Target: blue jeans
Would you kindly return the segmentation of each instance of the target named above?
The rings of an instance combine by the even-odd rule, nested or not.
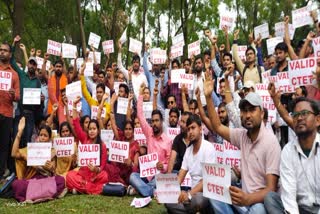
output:
[[[142,178],[140,177],[140,173],[133,172],[130,176],[129,182],[141,195],[145,197],[152,196],[153,196],[154,189],[156,188],[156,182],[154,178],[150,181],[149,182],[147,178]]]
[[[245,207],[235,206],[237,205],[232,205],[222,202],[212,199],[210,199],[211,206],[212,206],[216,214],[234,213],[234,210],[241,214],[265,214],[267,213],[264,207],[264,205],[263,203],[259,203],[249,206]]]
[[[285,210],[282,202],[281,199],[280,195],[275,192],[269,192],[264,199],[264,203],[265,207],[268,212],[268,213],[277,214],[279,213],[280,214],[284,213]]]

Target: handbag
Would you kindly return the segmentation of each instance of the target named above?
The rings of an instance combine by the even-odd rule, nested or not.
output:
[[[126,189],[124,185],[120,183],[106,183],[108,184],[104,184],[102,192],[103,195],[110,196],[117,196],[121,197],[125,195],[126,193]]]
[[[53,199],[53,197],[57,192],[57,188],[56,184],[55,177],[45,177],[47,178],[35,179],[30,179],[29,182],[27,189],[26,196],[26,200],[31,202],[39,202],[48,200]]]

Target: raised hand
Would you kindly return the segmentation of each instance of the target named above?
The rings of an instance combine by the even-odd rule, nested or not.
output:
[[[77,96],[76,99],[73,100],[73,106],[76,107],[79,102],[80,102],[81,98],[80,96]]]
[[[285,16],[284,19],[285,24],[288,25],[290,20],[290,17],[289,16]]]
[[[39,48],[36,52],[36,56],[40,57],[42,52]]]
[[[18,127],[18,132],[22,133],[25,127],[25,117],[22,117],[19,122]]]
[[[234,34],[234,40],[237,40],[239,37],[239,29],[236,29],[233,34]]]
[[[211,76],[206,74],[205,76],[206,76],[204,83],[203,89],[204,93],[205,96],[208,97],[212,95],[214,83],[214,79],[213,81]]]
[[[22,38],[18,35],[16,35],[13,42],[14,42],[14,44],[18,43],[21,39]]]
[[[268,91],[271,97],[274,98],[279,98],[280,100],[281,93],[280,91],[276,91],[276,88],[274,83],[272,82],[270,83],[269,83],[268,87]]]
[[[24,44],[20,43],[19,47],[20,47],[21,50],[26,51],[26,48]]]
[[[212,33],[211,30],[207,29],[208,30],[205,30],[204,34],[205,32],[205,37],[206,35],[209,39],[210,38],[212,37]]]
[[[52,111],[55,113],[57,111],[58,107],[58,103],[54,103],[52,106]]]
[[[219,48],[219,51],[222,52],[225,50],[225,45],[223,44],[221,44]]]
[[[309,41],[312,41],[316,36],[316,34],[312,31],[311,30],[308,34],[306,39]]]
[[[35,48],[32,48],[30,51],[30,56],[35,56]]]
[[[146,86],[144,82],[140,85],[139,94],[139,95],[143,95],[143,91]]]

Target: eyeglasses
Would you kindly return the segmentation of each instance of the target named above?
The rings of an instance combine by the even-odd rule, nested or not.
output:
[[[302,120],[303,119],[307,118],[310,114],[314,114],[315,116],[315,113],[308,110],[303,110],[299,112],[292,112],[291,115],[295,121],[296,120],[300,117],[298,116],[301,116]]]
[[[166,103],[170,104],[174,104],[174,101],[169,101]]]

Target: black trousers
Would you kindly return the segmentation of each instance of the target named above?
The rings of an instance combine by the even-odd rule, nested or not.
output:
[[[10,140],[13,123],[13,118],[6,117],[0,114],[0,177],[4,174],[8,158],[9,154],[11,154],[10,149]]]

